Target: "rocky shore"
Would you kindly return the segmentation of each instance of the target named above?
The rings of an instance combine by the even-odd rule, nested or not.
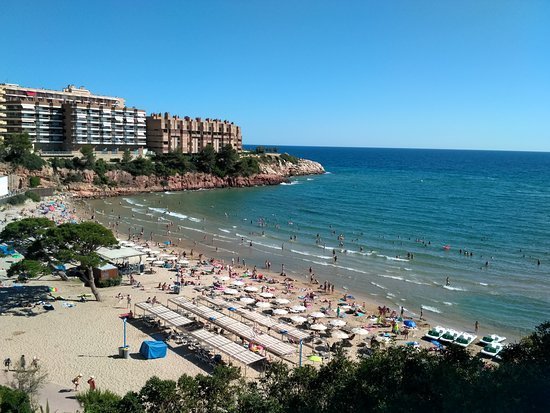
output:
[[[104,174],[111,182],[116,182],[116,186],[96,185],[93,180],[97,176],[93,170],[79,171],[82,177],[82,182],[64,183],[65,179],[72,174],[74,170],[62,169],[55,170],[49,166],[37,172],[32,172],[19,168],[13,172],[5,171],[6,175],[15,175],[19,182],[20,189],[27,189],[30,176],[40,176],[40,187],[54,187],[60,191],[67,192],[78,198],[100,198],[136,194],[135,193],[191,190],[236,187],[245,187],[275,185],[285,182],[292,176],[323,174],[325,171],[322,165],[316,162],[304,159],[300,159],[295,163],[276,157],[268,162],[260,162],[260,173],[248,177],[240,176],[223,178],[213,175],[201,173],[189,173],[165,177],[153,175],[149,176],[134,176],[127,172],[120,170],[108,171]]]

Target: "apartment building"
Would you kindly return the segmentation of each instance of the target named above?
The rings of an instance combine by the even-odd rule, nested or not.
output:
[[[185,153],[197,153],[210,143],[217,152],[225,145],[230,144],[238,151],[242,150],[242,139],[241,128],[232,122],[206,118],[207,119],[173,116],[168,113],[163,115],[159,113],[146,117],[146,124],[147,148],[152,151],[158,154],[168,153],[175,151]]]
[[[143,110],[125,107],[125,102],[123,98],[94,95],[88,90],[70,85],[61,91],[43,89],[27,88],[12,84],[0,84],[0,139],[11,133],[28,132],[36,150],[46,154],[65,153],[78,151],[83,145],[92,145],[98,153],[119,155],[128,148],[136,154],[144,152],[146,145],[146,116]]]

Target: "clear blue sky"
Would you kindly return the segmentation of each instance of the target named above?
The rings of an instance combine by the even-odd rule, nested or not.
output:
[[[59,89],[70,83],[84,86],[96,93],[125,97],[128,104],[153,112],[170,112],[175,114],[229,119],[242,126],[245,144],[494,149],[550,151],[550,1],[538,0],[329,1],[313,0],[146,1],[142,0],[96,1],[16,0],[0,4],[3,37],[0,58],[0,82]]]

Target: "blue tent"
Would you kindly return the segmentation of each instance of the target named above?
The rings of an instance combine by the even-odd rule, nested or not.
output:
[[[404,323],[404,325],[410,328],[415,328],[417,326],[415,322],[412,320],[405,320]]]
[[[140,354],[146,359],[165,358],[167,350],[167,345],[162,341],[144,341],[140,348]]]

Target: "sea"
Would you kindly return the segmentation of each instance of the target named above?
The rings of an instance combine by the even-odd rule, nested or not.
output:
[[[232,258],[251,268],[255,265],[261,269],[269,260],[272,270],[284,271],[291,277],[309,279],[309,267],[321,284],[326,280],[348,294],[399,310],[403,305],[406,316],[419,317],[421,311],[429,322],[471,332],[478,320],[481,333],[497,333],[516,340],[550,318],[550,153],[483,151],[278,146],[278,151],[320,162],[326,170],[326,174],[291,178],[289,182],[277,186],[155,193],[88,201],[103,224],[119,221],[119,230],[126,236],[143,230],[146,238],[151,234],[176,243],[180,238],[197,243],[197,249],[230,262]]]

